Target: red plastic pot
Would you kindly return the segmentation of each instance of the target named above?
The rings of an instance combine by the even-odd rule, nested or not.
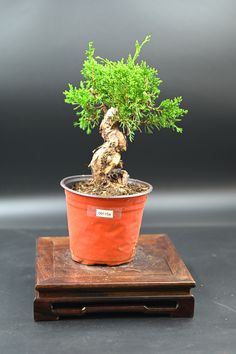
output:
[[[131,182],[142,182],[148,186],[148,190],[141,193],[127,196],[103,197],[85,194],[74,191],[70,188],[74,183],[92,177],[88,175],[82,175],[78,176],[65,177],[60,183],[65,191],[67,207],[67,215],[69,234],[71,255],[73,260],[87,265],[102,264],[111,266],[129,262],[132,260],[135,254],[135,249],[139,234],[145,202],[148,194],[152,191],[152,186],[144,182],[132,179],[128,180]]]

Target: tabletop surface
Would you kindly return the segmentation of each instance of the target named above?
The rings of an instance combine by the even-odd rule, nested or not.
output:
[[[153,230],[141,230],[146,233],[168,233],[171,239],[187,266],[196,282],[196,288],[192,290],[196,300],[195,315],[193,319],[181,319],[131,316],[121,317],[110,316],[84,319],[53,322],[42,322],[34,323],[32,315],[32,307],[34,290],[35,241],[38,236],[59,235],[67,235],[66,229],[48,229],[43,232],[39,229],[1,230],[0,237],[0,353],[6,354],[63,353],[73,350],[77,353],[115,354],[124,353],[146,354],[153,353],[194,353],[235,354],[236,340],[236,277],[235,273],[236,257],[236,228],[230,227],[167,227]]]

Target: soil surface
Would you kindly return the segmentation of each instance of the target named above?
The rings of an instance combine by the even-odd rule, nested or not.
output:
[[[104,197],[119,196],[126,195],[130,195],[144,192],[148,190],[149,188],[148,186],[142,183],[138,183],[130,182],[129,181],[127,185],[122,185],[118,183],[112,183],[108,181],[104,181],[104,182],[96,185],[93,180],[94,179],[89,179],[85,181],[76,182],[72,187],[73,190],[83,193],[92,195],[96,195]]]

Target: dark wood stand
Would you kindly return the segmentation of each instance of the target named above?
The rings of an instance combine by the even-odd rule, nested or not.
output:
[[[195,282],[174,247],[167,235],[151,235],[144,235],[139,238],[136,257],[131,263],[113,267],[103,266],[88,266],[77,263],[72,260],[70,254],[68,237],[40,237],[37,242],[36,271],[36,278],[34,308],[34,321],[55,320],[108,313],[135,313],[149,315],[156,315],[176,317],[192,317],[194,310],[194,298],[190,291],[195,286]]]

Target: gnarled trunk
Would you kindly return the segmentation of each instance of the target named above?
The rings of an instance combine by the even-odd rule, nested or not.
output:
[[[100,125],[99,131],[101,135],[104,140],[103,144],[93,151],[93,156],[91,161],[89,165],[91,168],[94,181],[97,184],[103,183],[104,181],[108,183],[114,183],[122,185],[127,185],[129,175],[126,171],[122,169],[121,152],[125,151],[127,147],[127,142],[125,137],[123,133],[119,130],[118,123],[116,117],[118,112],[116,108],[111,107],[105,114],[103,119]]]

